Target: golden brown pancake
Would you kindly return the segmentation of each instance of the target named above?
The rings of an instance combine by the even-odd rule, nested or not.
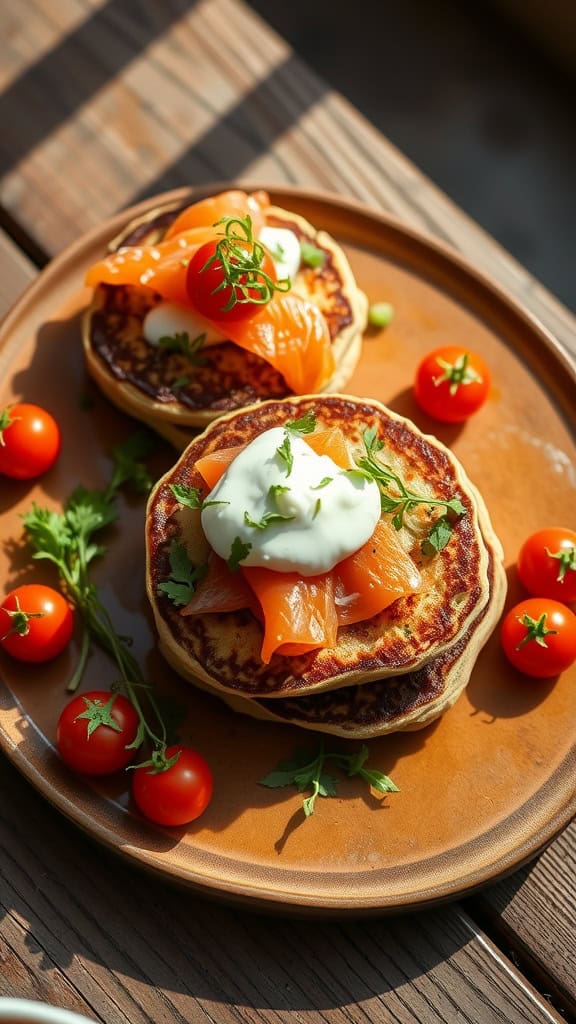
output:
[[[414,671],[455,644],[486,607],[489,597],[488,556],[478,517],[478,504],[471,484],[454,456],[434,438],[424,436],[413,424],[374,401],[337,396],[312,396],[265,403],[221,418],[190,444],[173,468],[157,484],[149,499],[146,525],[147,587],[164,655],[184,678],[203,681],[218,692],[246,697],[282,698],[324,691]],[[315,413],[318,429],[340,426],[359,454],[363,451],[362,434],[367,427],[374,427],[385,444],[382,457],[403,479],[407,487],[419,494],[446,500],[459,497],[467,512],[456,521],[448,546],[430,559],[421,554],[421,544],[441,510],[422,504],[407,515],[397,537],[419,567],[423,581],[420,591],[400,599],[371,620],[340,628],[336,647],[295,657],[275,655],[267,666],[260,659],[262,628],[250,611],[185,617],[157,587],[169,577],[169,548],[172,540],[183,542],[194,565],[206,560],[207,546],[200,527],[200,512],[180,507],[169,486],[176,483],[206,489],[195,465],[199,457],[222,448],[246,444],[266,430],[302,416],[311,409]],[[486,513],[485,519],[487,534],[492,533]]]
[[[180,352],[169,352],[149,344],[143,336],[143,322],[146,315],[161,299],[149,289],[125,285],[99,285],[84,319],[83,342],[89,371],[108,398],[122,410],[156,428],[165,424],[172,439],[178,438],[171,428],[200,428],[227,412],[264,400],[284,397],[291,394],[281,374],[263,359],[229,342],[203,348],[201,366],[191,362]],[[357,286],[348,262],[340,246],[325,232],[318,231],[303,218],[276,207],[268,207],[267,225],[292,229],[301,240],[309,241],[326,253],[323,266],[315,268],[302,266],[293,282],[292,292],[313,301],[323,312],[328,325],[336,366],[335,372],[322,390],[328,392],[341,389],[352,375],[361,353],[362,333],[366,325],[367,299]],[[134,222],[112,244],[114,250],[122,246],[157,243],[180,209],[153,212]]]

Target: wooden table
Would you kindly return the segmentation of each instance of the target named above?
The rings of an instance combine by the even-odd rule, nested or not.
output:
[[[49,807],[3,758],[0,777],[0,995],[32,997],[77,1010],[108,1024],[213,1020],[217,1024],[238,1021],[411,1021],[428,1022],[557,1021],[576,1008],[576,826],[570,826],[535,863],[462,904],[402,918],[330,923],[272,919],[203,902],[113,861]],[[576,353],[574,321],[560,304],[431,184],[339,96],[318,79],[247,7],[235,0],[65,0],[30,0],[3,12],[0,39],[0,152],[1,156],[0,313],[5,311],[46,261],[93,224],[137,198],[177,185],[229,179],[308,185],[358,197],[453,245],[507,288],[566,346]]]

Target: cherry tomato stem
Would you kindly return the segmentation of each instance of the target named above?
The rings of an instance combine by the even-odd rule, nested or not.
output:
[[[521,602],[509,611],[502,623],[501,638],[504,651],[510,662],[523,673],[538,678],[552,678],[567,669],[576,659],[576,617],[567,607],[556,601],[546,598],[530,598]]]
[[[445,346],[429,352],[418,366],[414,386],[415,398],[423,410],[437,420],[455,423],[462,422],[479,409],[486,400],[490,389],[490,373],[484,360],[476,353],[458,346]]]
[[[37,663],[49,660],[61,653],[71,640],[74,626],[74,618],[72,610],[63,596],[52,588],[38,584],[27,584],[14,589],[4,599],[0,608],[0,646],[12,656],[19,660],[32,663]]]

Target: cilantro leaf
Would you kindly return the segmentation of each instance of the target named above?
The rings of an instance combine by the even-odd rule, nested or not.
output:
[[[194,509],[201,509],[203,504],[200,489],[195,487],[177,484],[170,484],[170,489],[177,500],[181,505]]]
[[[434,524],[428,535],[423,541],[421,545],[421,551],[426,556],[433,556],[445,548],[449,541],[452,535],[453,529],[452,525],[446,516],[441,516]]]
[[[177,485],[170,484],[169,486],[174,496],[181,505],[194,509],[201,510],[208,507],[216,505],[227,505],[231,502],[225,501],[207,501],[202,499],[199,488],[183,485],[175,484]]]
[[[319,513],[321,509],[321,500],[319,497],[316,502],[313,514],[312,519],[315,520]]]
[[[158,592],[165,594],[175,606],[182,607],[189,603],[194,593],[196,585],[205,573],[204,567],[195,567],[189,559],[185,545],[173,539],[169,551],[170,575],[168,580],[161,582],[158,586]]]
[[[284,462],[287,468],[287,476],[289,476],[293,467],[293,456],[290,439],[288,435],[286,435],[282,444],[275,451]]]
[[[270,512],[266,512],[258,522],[252,519],[247,511],[244,512],[244,521],[247,526],[261,530],[265,530],[269,526],[282,522],[292,521],[296,516],[286,515],[280,513]]]
[[[296,420],[286,422],[284,426],[286,430],[301,434],[309,434],[315,431],[317,423],[314,411],[310,409],[304,416]]]
[[[317,485],[311,486],[310,490],[317,490],[322,489],[332,482],[333,478],[326,475]]]
[[[357,753],[345,754],[326,752],[322,742],[317,753],[313,755],[305,749],[297,748],[291,759],[280,761],[275,768],[260,780],[260,784],[269,788],[283,788],[292,785],[301,793],[311,789],[311,794],[303,799],[302,807],[306,819],[313,814],[318,796],[327,798],[337,796],[337,780],[333,775],[325,771],[326,762],[331,761],[349,776],[358,776],[372,788],[383,794],[400,791],[388,776],[376,769],[369,769],[365,767],[369,752],[365,744]]]
[[[252,549],[252,544],[242,542],[241,538],[236,536],[232,544],[230,555],[227,561],[228,566],[231,572],[235,572],[238,571],[241,562],[245,560]]]

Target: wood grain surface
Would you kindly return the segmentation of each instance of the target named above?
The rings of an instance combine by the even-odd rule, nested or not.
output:
[[[25,27],[16,6],[2,16],[8,24],[0,39],[0,88],[5,89],[0,99],[0,207],[50,257],[88,228],[136,199],[177,186],[236,178],[269,184],[292,183],[349,194],[393,213],[453,245],[522,300],[562,342],[576,350],[574,322],[570,314],[515,261],[434,186],[341,97],[329,89],[252,11],[236,0],[165,0],[161,5],[141,0],[69,0],[64,4],[50,4],[45,0],[28,0]]]
[[[111,1024],[211,1020],[221,1024],[236,1021],[328,1020],[334,1024],[368,1021],[420,1021],[432,1024],[518,1022],[537,1024],[562,1020],[516,969],[457,906],[386,922],[374,920],[343,924],[274,920],[205,903],[115,862],[55,814],[3,760],[0,781],[1,974],[0,994],[19,994],[87,1012]]]
[[[273,184],[287,182],[339,191],[383,208],[453,245],[522,301],[564,344],[576,351],[574,320],[552,296],[445,197],[339,96],[330,91],[249,9],[234,0],[165,0],[161,5],[141,0],[67,0],[63,3],[29,0],[24,19],[18,4],[3,12],[0,39],[0,165],[0,218],[22,245],[16,246],[0,232],[0,304],[13,301],[34,272],[21,249],[52,256],[91,225],[135,199],[175,185],[239,178]],[[544,992],[576,1011],[576,943],[575,932],[576,826],[572,825],[533,866],[482,893],[462,911],[457,906],[396,921],[328,926],[271,921],[201,903],[113,863],[49,809],[2,758],[0,780],[0,906],[0,994],[39,997],[109,1022],[239,1020],[521,1021],[560,1019],[500,950],[508,951]],[[497,946],[478,929],[472,919],[484,922]]]

